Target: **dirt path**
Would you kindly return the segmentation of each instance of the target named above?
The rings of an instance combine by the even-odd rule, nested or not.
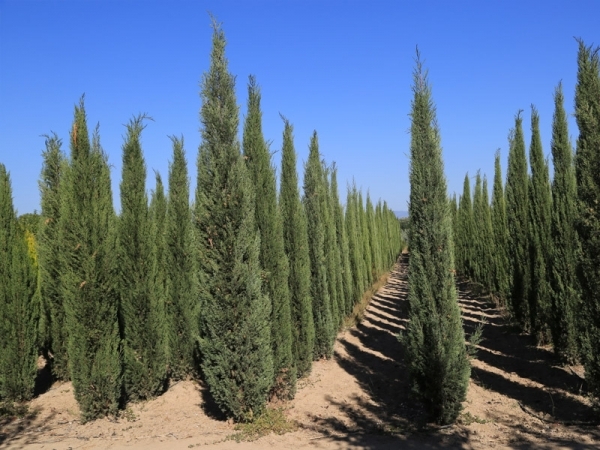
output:
[[[435,429],[425,423],[422,410],[410,400],[402,347],[395,337],[407,321],[406,280],[407,260],[402,260],[394,269],[387,284],[374,297],[360,325],[339,334],[334,350],[334,359],[315,362],[311,375],[300,381],[296,398],[285,406],[288,418],[297,422],[298,431],[282,435],[270,435],[253,442],[235,442],[228,438],[235,432],[233,425],[214,418],[205,386],[192,382],[177,383],[158,399],[131,406],[119,420],[104,419],[81,425],[78,421],[78,411],[70,383],[58,384],[32,401],[31,408],[38,411],[37,417],[0,424],[0,448],[62,449],[181,449],[202,447],[245,450],[265,448],[358,449],[422,449],[445,448],[480,449],[495,448],[600,449],[600,428],[560,424],[591,421],[593,417],[591,406],[584,395],[585,385],[579,375],[568,369],[557,366],[550,351],[533,346],[528,337],[519,335],[511,329],[493,306],[472,295],[465,283],[459,286],[465,327],[470,334],[483,313],[487,321],[477,360],[473,361],[472,378],[460,423],[446,429]]]

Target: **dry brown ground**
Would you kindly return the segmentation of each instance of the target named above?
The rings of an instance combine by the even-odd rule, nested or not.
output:
[[[402,345],[395,338],[406,321],[406,260],[402,260],[395,268],[387,284],[375,295],[360,324],[339,334],[333,359],[315,362],[310,377],[300,380],[296,398],[285,406],[287,418],[298,423],[297,431],[282,435],[270,435],[253,442],[235,442],[227,438],[235,432],[233,425],[217,418],[205,386],[191,381],[176,383],[160,398],[132,406],[118,419],[104,419],[85,424],[78,422],[78,410],[70,383],[56,384],[31,402],[30,409],[38,412],[35,418],[0,422],[0,448],[64,449],[178,449],[206,447],[213,449],[307,448],[322,449],[362,448],[367,449],[420,449],[447,448],[480,449],[495,448],[600,449],[600,427],[581,425],[594,419],[592,408],[585,394],[585,383],[581,377],[581,368],[565,368],[556,364],[551,351],[533,345],[529,337],[516,334],[494,306],[470,293],[466,284],[459,285],[465,327],[470,334],[483,315],[487,321],[477,357],[473,362],[472,376],[464,409],[458,424],[441,429],[426,424],[421,409],[409,399]]]

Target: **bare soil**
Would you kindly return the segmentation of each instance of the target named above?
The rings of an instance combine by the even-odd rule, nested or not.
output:
[[[407,321],[407,261],[404,257],[395,267],[387,283],[373,298],[361,323],[339,334],[333,359],[315,362],[311,375],[300,381],[295,399],[283,405],[288,419],[297,423],[297,430],[283,435],[271,434],[252,442],[236,442],[230,438],[237,432],[232,423],[221,420],[205,385],[201,382],[187,381],[176,383],[161,397],[131,406],[117,418],[107,418],[84,424],[79,423],[79,412],[71,383],[54,383],[30,403],[30,410],[36,414],[20,419],[0,419],[0,448],[21,449],[148,449],[152,450],[198,448],[250,450],[266,448],[357,449],[431,449],[436,448],[495,449],[600,449],[600,428],[591,403],[587,397],[582,367],[563,367],[555,360],[551,349],[536,347],[530,336],[518,334],[489,299],[475,296],[467,283],[459,283],[461,307],[466,331],[470,335],[484,316],[486,324],[476,359],[472,363],[472,374],[467,399],[458,423],[444,429],[428,424],[421,408],[410,398],[402,347],[396,337]]]

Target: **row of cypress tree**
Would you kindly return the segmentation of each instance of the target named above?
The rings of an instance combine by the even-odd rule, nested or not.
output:
[[[597,206],[600,195],[600,67],[599,48],[589,47],[579,40],[577,81],[575,93],[575,116],[579,130],[575,154],[571,146],[561,83],[555,89],[551,149],[554,177],[550,179],[548,162],[544,157],[540,136],[539,115],[535,107],[531,107],[531,137],[528,167],[521,112],[516,115],[514,128],[510,133],[507,177],[503,187],[499,153],[496,154],[494,183],[491,206],[487,200],[487,182],[477,174],[475,189],[472,195],[468,174],[465,178],[463,193],[458,202],[453,198],[452,207],[454,222],[456,265],[458,271],[478,282],[504,302],[521,329],[531,333],[539,343],[551,342],[557,355],[565,361],[582,361],[586,368],[586,378],[593,393],[600,398],[600,359],[597,352],[600,347],[600,249],[599,245],[600,213]]]
[[[354,186],[349,187],[345,210],[339,201],[336,166],[326,164],[320,154],[316,131],[311,138],[301,198],[292,125],[285,117],[279,194],[269,148],[263,136],[260,88],[252,76],[248,84],[248,107],[241,144],[238,139],[239,110],[235,96],[234,76],[229,73],[223,31],[215,22],[210,67],[201,80],[201,141],[197,162],[198,173],[195,200],[190,207],[189,180],[183,138],[173,137],[167,192],[158,173],[155,188],[148,199],[141,135],[149,117],[139,114],[127,123],[122,152],[121,211],[118,216],[113,208],[109,164],[96,127],[90,140],[83,98],[75,108],[68,158],[62,151],[62,141],[55,135],[47,136],[40,184],[42,209],[37,239],[38,267],[30,256],[23,232],[18,229],[7,170],[0,165],[2,223],[0,229],[2,253],[11,256],[0,263],[1,296],[0,397],[10,400],[26,400],[32,396],[39,350],[50,360],[54,378],[72,381],[84,421],[115,412],[126,402],[151,398],[163,392],[170,381],[201,375],[223,413],[238,420],[250,420],[262,411],[269,396],[292,398],[298,378],[310,372],[313,359],[331,356],[336,334],[365,290],[393,264],[402,246],[399,222],[384,202],[375,205]]]

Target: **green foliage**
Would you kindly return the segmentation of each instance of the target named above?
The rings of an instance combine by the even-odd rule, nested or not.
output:
[[[548,324],[550,320],[551,295],[548,268],[551,251],[551,226],[552,204],[548,166],[544,158],[539,127],[539,116],[536,109],[532,105],[532,115],[531,122],[532,134],[529,154],[531,171],[529,194],[529,228],[530,262],[531,266],[529,292],[529,326],[539,342],[547,342],[549,337]]]
[[[341,266],[340,267],[340,277],[342,284],[341,293],[341,302],[340,306],[343,317],[347,316],[352,312],[354,296],[349,244],[348,234],[344,217],[343,207],[340,203],[339,196],[337,178],[337,169],[334,164],[331,171],[331,186],[333,211],[337,236],[337,244],[339,249]]]
[[[358,214],[359,230],[359,239],[362,246],[362,258],[364,263],[362,271],[363,270],[365,275],[364,279],[365,283],[362,289],[363,293],[373,282],[372,262],[373,264],[372,258],[371,245],[366,213],[366,212],[361,191],[358,191],[358,206],[357,210]]]
[[[504,305],[509,297],[509,283],[508,234],[505,199],[503,186],[499,150],[495,156],[495,170],[491,210],[494,247],[493,277],[494,281],[494,291]]]
[[[327,227],[323,214],[323,205],[325,201],[326,190],[324,184],[324,176],[319,153],[317,134],[315,130],[311,138],[309,156],[305,168],[303,189],[304,193],[303,202],[307,219],[307,227],[309,239],[309,250],[311,273],[311,295],[313,303],[313,315],[315,330],[315,339],[313,353],[314,360],[331,356],[335,337],[335,324],[333,320],[327,268],[328,268],[325,253],[325,247]]]
[[[579,40],[577,84],[575,95],[575,115],[579,131],[575,162],[579,210],[577,227],[581,248],[581,255],[579,269],[579,277],[582,289],[582,314],[585,330],[583,338],[582,357],[586,370],[586,377],[592,393],[599,399],[600,395],[600,325],[600,210],[598,204],[600,194],[600,47],[592,48]]]
[[[558,84],[554,96],[555,108],[553,117],[551,146],[554,170],[554,176],[552,184],[552,214],[551,241],[552,257],[548,268],[551,282],[551,303],[550,326],[555,353],[567,361],[574,362],[578,354],[578,313],[581,309],[581,300],[576,270],[580,251],[578,238],[575,226],[577,215],[577,191],[573,153],[569,139],[567,117],[564,107],[564,99],[562,91],[562,84]]]
[[[365,271],[363,270],[362,247],[360,239],[357,202],[358,196],[357,190],[355,185],[348,187],[345,218],[348,237],[350,259],[353,284],[353,294],[352,303],[360,301],[366,284],[365,279]]]
[[[122,181],[120,186],[121,204],[121,213],[118,223],[120,281],[120,318],[123,342],[123,383],[125,394],[129,400],[137,400],[150,398],[160,393],[166,381],[166,349],[164,345],[163,318],[156,306],[155,291],[151,290],[153,237],[151,233],[152,225],[148,217],[148,201],[145,188],[146,180],[146,170],[141,145],[141,133],[144,128],[143,122],[147,117],[142,114],[129,121],[123,149]]]
[[[527,163],[525,145],[523,134],[521,111],[515,117],[515,127],[509,135],[509,148],[507,178],[505,190],[506,200],[506,210],[508,234],[508,245],[510,290],[509,307],[511,312],[521,327],[526,330],[529,320],[529,306],[528,302],[530,271],[529,249],[528,182]]]
[[[468,175],[466,173],[463,185],[463,193],[459,200],[457,221],[456,244],[455,242],[456,253],[455,258],[457,271],[462,274],[468,277],[473,276],[474,253],[473,248],[474,230],[473,207],[472,209],[470,182]]]
[[[68,166],[66,158],[61,149],[62,141],[54,134],[50,136],[46,136],[42,170],[39,184],[41,196],[41,217],[38,230],[39,242],[38,256],[40,272],[40,289],[43,317],[46,326],[41,330],[46,346],[52,355],[51,364],[53,375],[60,380],[68,380],[70,376],[68,364],[67,339],[68,330],[65,325],[65,315],[60,280],[62,271],[60,254],[62,250],[60,239],[60,231],[61,189]]]
[[[235,79],[228,71],[228,63],[225,54],[225,36],[219,25],[213,22],[213,43],[209,71],[204,74],[201,85],[201,128],[202,140],[199,151],[195,214],[198,254],[202,279],[200,286],[201,324],[200,350],[202,354],[202,370],[211,393],[217,404],[226,415],[242,421],[248,421],[262,412],[274,378],[270,328],[271,302],[262,289],[260,261],[260,239],[255,220],[255,191],[237,140],[239,113],[235,97]]]
[[[403,337],[410,376],[416,397],[423,403],[431,419],[441,424],[453,423],[461,411],[461,402],[465,400],[470,372],[470,365],[467,356],[464,334],[453,273],[452,231],[451,218],[441,152],[441,145],[430,88],[417,52],[417,65],[414,73],[413,98],[411,116],[411,155],[410,178],[411,187],[409,208],[411,253],[409,265],[409,324]]]
[[[32,398],[37,366],[37,334],[38,316],[35,301],[35,294],[37,286],[37,275],[28,253],[27,244],[22,230],[18,225],[16,214],[13,205],[10,177],[4,165],[0,163],[0,256],[0,327],[0,399],[12,401],[23,401]]]
[[[75,109],[71,137],[71,150],[70,167],[64,178],[64,184],[61,188],[60,233],[59,239],[62,247],[60,265],[62,269],[61,280],[68,340],[69,367],[76,398],[80,406],[83,422],[116,412],[121,394],[121,344],[117,312],[119,296],[116,217],[113,209],[109,167],[106,156],[101,148],[97,129],[90,146],[83,99]]]
[[[289,260],[290,271],[288,280],[289,284],[293,340],[292,350],[299,377],[308,374],[311,368],[314,348],[315,332],[311,293],[311,273],[306,216],[300,198],[296,165],[296,154],[293,141],[293,126],[284,118],[281,183],[280,194],[280,205],[283,228],[284,247]]]
[[[279,398],[292,398],[295,392],[297,372],[292,353],[292,340],[290,294],[288,282],[289,272],[288,258],[284,250],[283,225],[277,202],[275,171],[271,164],[271,157],[262,133],[262,113],[260,107],[260,90],[254,78],[251,75],[248,87],[248,111],[244,127],[243,140],[243,153],[251,180],[256,192],[255,219],[260,235],[260,263],[263,270],[263,287],[265,295],[269,296],[272,305],[271,322],[271,342],[275,377],[273,391]]]
[[[492,278],[493,256],[494,254],[492,228],[490,209],[487,197],[488,188],[486,177],[482,178],[478,172],[476,179],[473,207],[473,255],[474,259],[473,263],[473,276],[474,280],[482,285],[488,292],[492,292]],[[477,226],[475,226],[475,218],[477,218]]]
[[[169,187],[165,231],[166,251],[165,249],[166,273],[165,311],[167,324],[170,376],[177,381],[193,374],[197,366],[195,358],[196,341],[198,334],[199,298],[198,272],[194,249],[194,230],[192,222],[192,213],[189,203],[189,179],[183,139],[172,137],[173,151],[173,158],[169,168]]]

